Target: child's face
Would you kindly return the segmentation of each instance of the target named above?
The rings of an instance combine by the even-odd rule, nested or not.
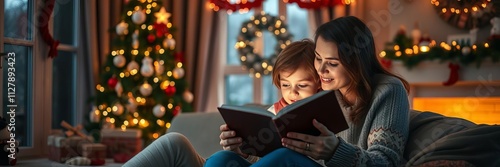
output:
[[[288,104],[290,104],[296,101],[303,99],[312,95],[316,93],[320,87],[320,84],[316,81],[314,81],[312,76],[303,68],[300,68],[292,72],[293,71],[284,71],[280,72],[280,89],[282,96]]]

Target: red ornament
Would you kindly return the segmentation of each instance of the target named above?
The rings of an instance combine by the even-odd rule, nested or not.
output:
[[[182,52],[177,52],[174,54],[175,62],[184,62],[184,53]]]
[[[173,96],[175,94],[176,90],[175,86],[172,86],[170,85],[164,90],[167,96]]]
[[[167,26],[163,23],[155,23],[154,22],[153,27],[156,31],[156,36],[159,38],[169,33]]]
[[[173,116],[175,116],[179,114],[181,110],[180,106],[176,106],[173,111]]]
[[[110,78],[107,83],[108,83],[109,88],[114,89],[118,82],[118,79],[117,78],[113,76],[113,77]]]
[[[388,59],[381,58],[380,61],[382,65],[385,69],[390,69],[392,66],[392,61]]]
[[[149,34],[147,37],[147,41],[150,43],[153,43],[154,42],[156,38],[153,34]]]

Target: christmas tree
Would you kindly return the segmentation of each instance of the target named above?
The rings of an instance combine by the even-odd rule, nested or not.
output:
[[[125,7],[121,18],[121,22],[116,25],[116,37],[113,41],[111,51],[107,56],[107,60],[100,72],[100,80],[96,86],[96,96],[92,99],[95,106],[89,114],[89,123],[86,131],[103,128],[119,128],[124,129],[133,128],[142,129],[142,136],[147,143],[164,134],[169,127],[171,119],[179,113],[193,110],[190,104],[193,99],[192,93],[188,91],[186,82],[184,78],[183,59],[182,53],[175,51],[175,41],[172,34],[174,29],[169,21],[171,14],[166,12],[160,1],[147,0],[125,1]]]

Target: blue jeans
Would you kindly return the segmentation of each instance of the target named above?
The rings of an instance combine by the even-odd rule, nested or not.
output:
[[[221,151],[217,152],[208,158],[204,166],[209,167],[238,167],[261,166],[284,167],[302,167],[304,166],[309,167],[313,167],[315,166],[320,167],[321,165],[317,163],[308,157],[302,154],[296,152],[292,150],[285,148],[280,148],[270,153],[263,157],[258,161],[254,164],[249,163],[248,161],[239,155],[234,152],[230,151]]]

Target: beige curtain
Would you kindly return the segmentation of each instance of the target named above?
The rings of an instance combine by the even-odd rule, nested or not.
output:
[[[80,1],[80,14],[79,25],[81,25],[79,31],[79,36],[78,61],[81,67],[77,72],[78,81],[77,88],[79,99],[77,103],[77,118],[81,119],[78,121],[84,121],[87,113],[91,110],[91,104],[88,103],[87,99],[95,94],[95,86],[99,77],[99,70],[104,62],[107,55],[110,51],[111,40],[114,34],[107,32],[110,28],[115,27],[115,25],[119,20],[122,7],[122,1],[120,0],[101,1],[95,0],[86,0],[84,1]]]
[[[195,111],[199,112],[214,111],[221,101],[222,93],[221,95],[222,88],[219,87],[222,77],[222,71],[220,61],[222,48],[220,40],[225,40],[221,30],[220,22],[223,21],[223,16],[219,13],[214,12],[206,7],[206,0],[190,0],[186,1],[174,0],[165,0],[165,6],[168,12],[172,13],[171,21],[173,25],[178,30],[173,34],[176,39],[177,51],[184,51],[185,61],[186,78],[189,84],[190,91],[194,94],[193,106]]]

